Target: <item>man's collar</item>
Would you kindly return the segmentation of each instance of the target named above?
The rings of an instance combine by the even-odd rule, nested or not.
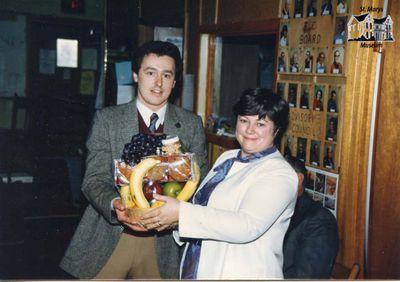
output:
[[[150,122],[150,117],[154,112],[146,106],[138,99],[136,99],[136,105],[139,112],[147,126],[149,126]],[[164,124],[165,117],[168,103],[161,108],[157,111],[156,112],[159,118],[156,125],[156,127],[157,129],[160,124]]]

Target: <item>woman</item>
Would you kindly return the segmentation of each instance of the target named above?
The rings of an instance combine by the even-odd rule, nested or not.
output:
[[[313,110],[316,111],[323,111],[322,94],[322,90],[320,89],[318,89],[315,95],[315,99],[313,101]]]
[[[200,186],[193,199],[194,203],[180,202],[173,198],[159,195],[154,195],[157,200],[165,201],[165,205],[144,215],[142,221],[148,229],[162,230],[178,224],[178,229],[175,233],[177,242],[186,241],[186,246],[181,265],[181,279],[230,279],[283,278],[282,269],[282,242],[293,212],[297,195],[297,186],[298,180],[296,174],[274,145],[274,141],[278,140],[288,125],[288,105],[283,99],[267,90],[258,88],[244,91],[240,99],[234,106],[234,113],[237,118],[236,137],[242,149],[228,151],[220,156]]]

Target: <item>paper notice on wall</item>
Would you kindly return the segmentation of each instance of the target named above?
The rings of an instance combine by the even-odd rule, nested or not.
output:
[[[115,67],[117,82],[118,85],[129,85],[133,84],[132,70],[131,63],[130,61],[126,61],[124,62],[119,62],[115,63]]]
[[[56,52],[55,50],[45,49],[40,49],[39,68],[39,73],[47,75],[51,75],[55,74],[56,58]]]
[[[337,212],[337,199],[339,183],[339,174],[332,173],[312,167],[306,166],[307,172],[307,183],[305,191],[307,193],[316,201],[320,202],[323,206],[329,210],[336,216]]]
[[[183,43],[183,29],[181,28],[167,27],[160,27],[156,26],[154,29],[154,40],[157,40],[164,41],[172,43],[178,47],[182,57]]]
[[[82,69],[93,70],[97,70],[97,50],[92,48],[82,48]]]
[[[118,85],[117,90],[117,104],[124,104],[129,102],[133,100],[134,95],[134,91],[135,89],[133,85]]]
[[[81,75],[80,88],[80,93],[83,95],[92,95],[94,94],[95,76],[95,72],[91,71],[82,71]]]

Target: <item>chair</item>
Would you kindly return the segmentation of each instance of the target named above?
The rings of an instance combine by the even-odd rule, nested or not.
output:
[[[348,280],[353,280],[357,279],[359,274],[360,268],[358,264],[354,263],[351,269],[337,262],[336,262],[333,267],[331,275],[331,279],[337,280],[335,279]]]

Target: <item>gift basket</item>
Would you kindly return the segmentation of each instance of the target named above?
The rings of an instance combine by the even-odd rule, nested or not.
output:
[[[125,145],[121,159],[114,160],[114,177],[115,183],[121,195],[121,199],[129,214],[134,220],[139,220],[142,213],[152,208],[162,206],[164,202],[156,201],[153,197],[154,193],[161,194],[176,198],[181,201],[188,201],[196,190],[200,177],[200,170],[195,159],[195,154],[191,153],[182,153],[179,138],[175,136],[138,134],[133,137],[130,143]]]

